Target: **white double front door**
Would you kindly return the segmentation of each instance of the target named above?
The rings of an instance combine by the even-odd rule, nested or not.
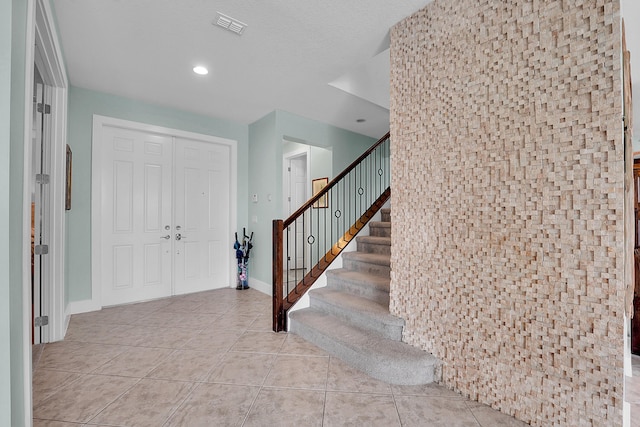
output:
[[[103,126],[100,151],[101,161],[101,255],[100,264],[102,291],[101,305],[106,306],[145,300],[230,286],[230,268],[231,260],[230,181],[231,149],[229,145],[115,126]]]

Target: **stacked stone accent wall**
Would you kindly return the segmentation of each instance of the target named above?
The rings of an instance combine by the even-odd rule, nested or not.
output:
[[[620,10],[618,1],[484,0],[436,0],[398,24],[391,30],[392,219],[393,223],[392,254],[391,313],[406,319],[404,341],[431,352],[443,361],[443,384],[533,425],[621,425],[623,402],[623,240],[623,151],[620,36]]]

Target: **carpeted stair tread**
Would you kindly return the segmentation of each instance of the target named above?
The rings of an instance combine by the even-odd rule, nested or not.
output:
[[[388,307],[389,301],[390,280],[388,277],[360,272],[343,268],[330,270],[326,271],[327,279],[327,288],[346,292],[373,300]]]
[[[341,269],[328,270],[326,273],[328,280],[329,286],[331,286],[334,279],[359,286],[368,287],[389,293],[390,282],[389,278],[384,277],[341,268]]]
[[[342,254],[343,259],[360,262],[379,265],[384,266],[390,266],[390,256],[382,254],[376,254],[357,252],[346,252]]]
[[[291,331],[299,335],[349,364],[373,377],[392,384],[411,385],[426,384],[434,381],[436,368],[438,361],[433,355],[401,342],[387,339],[357,327],[345,323],[335,317],[311,308],[307,308],[290,313],[291,325]]]
[[[371,330],[371,331],[389,339],[400,341],[402,338],[402,331],[404,324],[404,320],[389,313],[388,307],[369,299],[348,293],[324,287],[316,290],[310,291],[309,295],[311,299],[311,306],[320,311],[323,311],[339,318],[344,321],[359,327]]]
[[[356,237],[357,242],[365,242],[373,244],[384,245],[391,245],[391,238],[389,237],[371,236],[360,236]]]

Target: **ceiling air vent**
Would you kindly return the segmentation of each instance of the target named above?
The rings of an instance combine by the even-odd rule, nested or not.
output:
[[[242,34],[247,24],[219,12],[217,12],[217,16],[213,24],[219,26],[239,35]]]

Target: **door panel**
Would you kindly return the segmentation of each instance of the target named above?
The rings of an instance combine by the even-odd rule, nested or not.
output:
[[[180,234],[181,238],[175,240],[175,294],[182,294],[223,287],[228,287],[230,283],[229,270],[231,260],[229,204],[230,206],[229,178],[230,150],[228,146],[180,138],[175,138],[175,192],[174,221],[176,225],[175,235]]]
[[[103,276],[102,302],[105,306],[162,297],[171,296],[172,262],[172,241],[163,237],[172,234],[165,227],[171,227],[172,138],[168,136],[151,134],[128,129],[104,127],[104,135],[103,170],[111,172],[101,180],[104,210],[102,227],[103,249],[101,268]]]
[[[290,192],[290,210],[289,214],[291,214],[301,207],[308,199],[307,194],[307,187],[308,183],[306,165],[307,167],[307,157],[304,155],[290,159],[290,183],[291,187]],[[289,264],[288,269],[304,270],[306,268],[305,263],[305,249],[304,238],[306,225],[301,217],[296,221],[295,228],[295,240],[289,238],[289,256],[293,258]]]

